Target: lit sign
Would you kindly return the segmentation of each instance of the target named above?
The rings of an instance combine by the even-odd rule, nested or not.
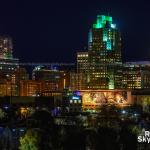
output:
[[[72,96],[72,99],[75,100],[79,100],[81,98],[78,96]]]

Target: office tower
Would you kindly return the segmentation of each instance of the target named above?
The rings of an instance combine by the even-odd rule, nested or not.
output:
[[[40,80],[45,81],[45,88],[44,86],[45,91],[58,90],[62,90],[69,87],[69,74],[67,72],[58,70],[54,69],[56,70],[51,70],[47,68],[40,66],[36,67],[33,71],[32,75],[32,79],[37,81]]]
[[[76,70],[70,72],[70,89],[72,90],[76,90],[78,89],[79,90],[88,88],[87,87],[87,74],[89,70],[88,69],[88,52],[77,52],[77,71],[74,71]]]
[[[0,59],[11,59],[13,57],[12,54],[13,45],[12,44],[12,39],[10,37],[6,36],[0,36]]]
[[[12,39],[10,37],[6,36],[0,36],[0,82],[0,95],[3,96],[17,96],[19,93],[19,83],[16,79],[18,78],[16,72],[19,67],[19,60],[14,58],[13,59],[12,50],[13,48],[12,43]]]
[[[82,73],[70,72],[70,89],[74,91],[75,90],[80,90],[88,88],[87,87],[87,74],[80,72]]]
[[[114,24],[111,16],[99,15],[98,14],[96,23],[92,25],[92,27],[89,32],[88,43],[88,52],[82,52],[78,53],[77,58],[77,73],[81,73],[85,74],[82,76],[86,77],[86,86],[81,86],[85,89],[108,89],[121,88],[122,67],[121,50],[121,35],[115,24]]]
[[[77,66],[77,70],[78,72],[76,73],[86,73],[88,70],[88,52],[77,52],[77,63],[78,61]]]
[[[123,73],[122,71],[123,75],[122,80],[123,88],[128,89],[149,89],[150,87],[150,62],[146,61],[140,61],[138,62],[127,62],[123,64]]]
[[[0,77],[8,79],[12,76],[10,76],[18,67],[19,69],[19,60],[15,58],[13,58],[12,51],[13,48],[12,43],[12,39],[10,37],[6,36],[0,36]]]
[[[40,81],[28,80],[23,80],[21,81],[20,82],[20,96],[40,96],[42,92],[44,84],[44,81]]]

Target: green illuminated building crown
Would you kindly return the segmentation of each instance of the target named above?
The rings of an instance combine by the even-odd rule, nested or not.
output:
[[[95,24],[93,24],[93,28],[99,29],[100,28],[104,28],[106,25],[106,23],[109,23],[111,28],[116,28],[116,24],[111,23],[113,22],[113,21],[111,16],[99,15],[97,15],[97,20]]]

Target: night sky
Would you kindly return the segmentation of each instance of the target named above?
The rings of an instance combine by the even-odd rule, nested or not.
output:
[[[140,0],[136,1],[128,0],[117,0],[119,1],[111,0],[54,0],[0,0],[0,34],[4,35],[9,35],[13,38],[14,50],[14,57],[19,58],[23,62],[71,62],[75,61],[76,52],[79,51],[85,50],[87,46],[88,32],[91,26],[96,20],[96,15],[107,14],[111,15],[118,27],[122,33],[123,45],[122,44],[123,57],[125,61],[133,60],[150,60],[150,5],[148,1]]]

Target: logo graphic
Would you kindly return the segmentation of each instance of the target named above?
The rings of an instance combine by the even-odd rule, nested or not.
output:
[[[138,137],[138,142],[141,143],[150,143],[150,131],[143,131],[142,134],[141,133]]]

